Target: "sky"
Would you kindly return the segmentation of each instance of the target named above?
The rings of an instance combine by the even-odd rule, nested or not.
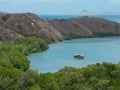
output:
[[[41,15],[84,15],[101,14],[120,14],[120,0],[0,0],[0,11],[4,12],[15,13],[31,12],[34,13]]]

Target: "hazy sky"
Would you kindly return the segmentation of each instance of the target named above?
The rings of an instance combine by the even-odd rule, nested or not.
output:
[[[7,12],[15,13],[18,12],[32,12],[38,14],[44,14],[42,15],[49,14],[62,14],[66,15],[71,14],[77,15],[82,14],[101,14],[105,12],[105,13],[109,14],[113,13],[116,14],[120,14],[119,11],[120,13],[120,0],[0,0],[0,11]]]

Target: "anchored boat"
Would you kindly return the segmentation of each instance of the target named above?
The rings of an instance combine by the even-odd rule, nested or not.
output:
[[[83,59],[84,59],[84,55],[80,54],[76,54],[75,53],[74,58]]]

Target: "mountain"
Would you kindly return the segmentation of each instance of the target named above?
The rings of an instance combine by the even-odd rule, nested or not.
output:
[[[59,19],[49,20],[48,22],[59,31],[66,34],[70,33],[84,37],[90,36],[94,36],[95,34],[102,35],[100,34],[107,35],[120,35],[120,23],[119,23],[112,21],[100,18],[97,18],[85,16],[83,17],[76,18],[66,19]]]
[[[30,13],[20,13],[12,14],[4,13],[0,12],[0,40],[2,41],[11,40],[15,40],[20,37],[31,36],[35,36],[45,38],[49,40],[50,41],[55,42],[59,40],[64,38],[66,39],[80,37],[86,37],[101,36],[118,35],[120,35],[120,23],[115,22],[100,18],[86,17],[88,16],[76,18],[64,19],[51,19],[53,20],[43,19],[39,18],[37,15]]]
[[[47,23],[47,21],[43,19],[40,19],[37,15],[30,13],[19,13],[15,14],[10,14],[0,15],[1,16],[0,19],[1,17],[0,22],[0,27],[4,28],[2,30],[4,31],[1,31],[1,34],[4,33],[10,34],[8,35],[11,36],[11,34],[15,34],[16,36],[17,39],[19,37],[16,35],[20,34],[22,36],[35,36],[39,37],[46,38],[51,41],[55,42],[56,41],[60,38],[62,38],[62,36],[60,32],[58,31],[53,27]],[[9,39],[12,39],[12,37],[9,37]],[[5,41],[8,38],[4,38]],[[9,29],[9,33],[8,31]],[[7,34],[6,36],[8,36]]]

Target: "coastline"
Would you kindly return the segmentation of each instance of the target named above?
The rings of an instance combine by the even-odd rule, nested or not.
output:
[[[52,71],[56,72],[61,69],[65,66],[68,66],[79,67],[83,66],[86,61],[85,67],[86,65],[87,64],[88,66],[87,62],[88,64],[90,59],[91,60],[91,64],[90,62],[91,65],[93,60],[94,64],[95,62],[98,63],[95,61],[94,63],[94,59],[95,60],[98,60],[98,62],[104,61],[109,62],[109,61],[112,62],[111,60],[113,60],[117,61],[118,59],[118,54],[114,55],[114,58],[111,57],[112,56],[111,53],[109,57],[108,58],[108,54],[107,51],[105,51],[104,50],[106,49],[102,48],[102,47],[108,46],[109,44],[114,45],[110,47],[116,47],[117,44],[118,46],[118,39],[120,38],[119,36],[115,37],[117,36],[111,36],[113,37],[91,38],[82,38],[69,40],[65,40],[62,42],[58,42],[50,44],[49,45],[49,49],[46,51],[42,53],[40,52],[39,54],[39,52],[29,57],[29,59],[31,62],[31,69],[35,69],[42,73],[43,72],[48,72]],[[74,58],[73,57],[74,53],[75,55],[76,53],[80,53],[84,55],[85,55],[85,60],[77,60]],[[111,52],[110,50],[113,50],[108,47],[105,48],[109,51],[110,54]],[[53,61],[54,63],[55,61],[56,65],[52,64]],[[79,63],[80,63],[82,64],[80,65],[75,65]],[[110,43],[108,44],[102,44],[105,42],[105,43]],[[94,49],[96,46],[98,49]],[[115,44],[111,43],[112,42],[112,40]],[[102,50],[104,51],[105,52],[104,53],[101,51]],[[90,41],[91,43],[89,47],[89,45]],[[100,50],[100,53],[99,51],[95,51],[97,50]],[[35,63],[35,61],[38,62],[39,63]],[[59,68],[60,69],[55,69],[55,68]],[[47,67],[49,67],[48,69],[47,71]],[[97,45],[100,44],[101,46]],[[34,59],[35,59],[37,60],[34,61]],[[118,52],[118,51],[119,50],[115,51]],[[74,63],[74,65],[71,64]],[[95,54],[93,53],[96,52]],[[66,62],[68,63],[63,63]],[[88,52],[87,50],[88,48]],[[92,48],[92,52],[91,50]],[[115,57],[116,55],[116,59]],[[41,63],[42,61],[42,65]],[[52,69],[53,67],[53,71]],[[98,53],[100,54],[97,54]],[[60,63],[57,63],[58,62]]]

